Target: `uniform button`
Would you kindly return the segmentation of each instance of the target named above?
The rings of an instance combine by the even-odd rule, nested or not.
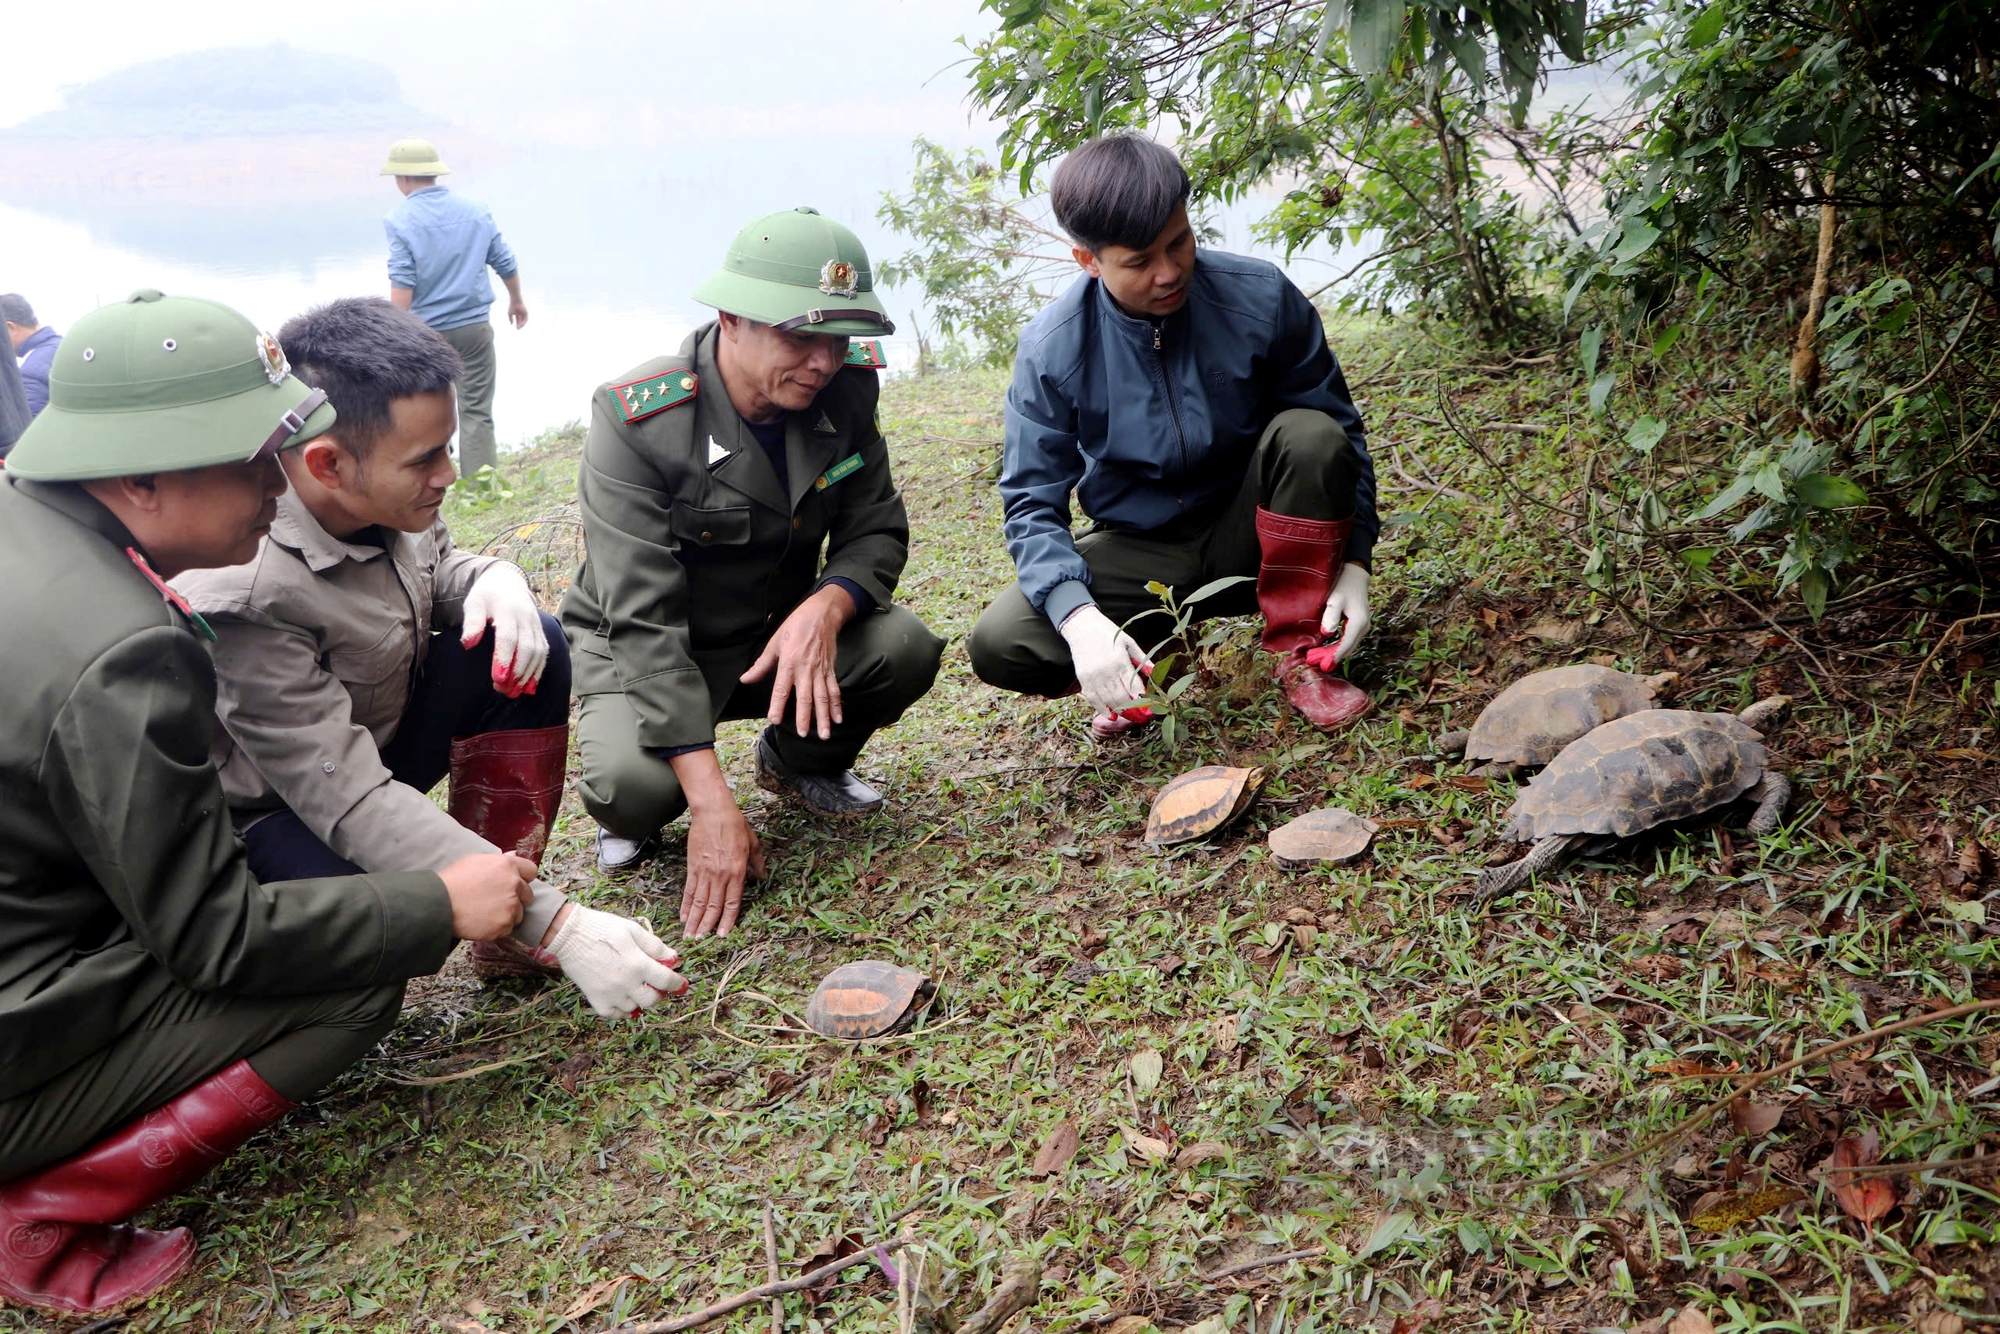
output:
[[[795,530],[802,529],[803,524],[802,520],[802,516],[795,516],[793,520],[793,526]]]
[[[706,541],[713,541],[713,533],[710,531],[703,531],[701,534],[701,540]]]
[[[333,761],[325,761],[322,766],[324,772],[330,775],[336,772],[337,766]]]

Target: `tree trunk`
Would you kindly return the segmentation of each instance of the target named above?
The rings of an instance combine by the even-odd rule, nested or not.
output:
[[[1816,391],[1820,376],[1820,363],[1816,345],[1817,326],[1825,305],[1836,230],[1836,211],[1832,201],[1834,182],[1830,172],[1823,180],[1816,262],[1807,309],[1798,331],[1791,360],[1791,383],[1794,393],[1808,401]]]

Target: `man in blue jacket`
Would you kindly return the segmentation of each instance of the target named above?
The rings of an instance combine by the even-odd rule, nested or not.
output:
[[[1146,647],[1171,635],[1172,621],[1147,583],[1165,583],[1183,600],[1213,580],[1247,578],[1198,602],[1196,617],[1262,613],[1262,642],[1292,705],[1318,727],[1333,728],[1366,714],[1372,701],[1332,671],[1368,630],[1369,559],[1378,530],[1374,475],[1360,420],[1312,302],[1270,262],[1198,248],[1187,212],[1189,177],[1169,149],[1133,135],[1112,135],[1087,142],[1066,159],[1052,180],[1052,204],[1085,274],[1023,331],[1007,400],[1002,490],[1005,534],[1018,582],[988,606],[969,638],[972,665],[981,679],[1004,689],[1053,697],[1079,690],[1093,707],[1092,732],[1103,740],[1151,718],[1137,703],[1151,665]],[[1071,491],[1095,527],[1079,539],[1069,532]]]
[[[56,330],[40,323],[28,301],[21,294],[10,293],[0,296],[0,320],[4,320],[13,355],[18,359],[18,374],[24,389],[30,419],[39,414],[49,401],[49,373],[56,351],[63,340]]]

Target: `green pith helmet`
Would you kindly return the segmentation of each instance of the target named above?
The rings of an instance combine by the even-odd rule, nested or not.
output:
[[[391,145],[387,160],[379,174],[389,176],[434,177],[449,173],[450,169],[439,157],[437,150],[429,141],[419,138],[405,138]]]
[[[879,336],[895,330],[874,290],[872,268],[865,250],[853,231],[806,206],[756,219],[732,241],[721,268],[694,291],[694,300],[719,310],[784,329],[844,336]]]
[[[199,468],[254,459],[302,444],[333,426],[336,413],[324,394],[293,377],[277,340],[222,303],[145,289],[121,303],[96,310],[75,321],[49,368],[49,403],[24,432],[5,463],[9,472],[35,481],[76,481]]]

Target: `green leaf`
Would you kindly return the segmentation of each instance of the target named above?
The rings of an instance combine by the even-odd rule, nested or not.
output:
[[[1583,333],[1579,342],[1579,349],[1586,381],[1592,381],[1596,378],[1603,333],[1602,328],[1594,325]]]
[[[1684,550],[1679,553],[1682,560],[1693,570],[1703,573],[1707,572],[1714,557],[1720,549],[1716,547],[1698,547]]]
[[[1608,371],[1593,380],[1589,392],[1589,406],[1593,413],[1602,413],[1606,402],[1616,383],[1616,375]]]
[[[1141,1097],[1149,1096],[1159,1088],[1164,1068],[1163,1057],[1156,1049],[1142,1048],[1131,1057],[1129,1065],[1131,1082],[1135,1093]]]
[[[1462,1248],[1469,1253],[1490,1254],[1492,1242],[1487,1229],[1479,1222],[1469,1217],[1461,1220],[1457,1227],[1457,1236]]]
[[[1774,502],[1783,503],[1787,498],[1782,470],[1778,463],[1774,462],[1764,465],[1751,475],[1751,487]]]
[[[1335,31],[1346,27],[1349,21],[1349,0],[1327,0],[1319,27],[1313,44],[1312,53],[1316,59],[1324,56]]]
[[[1847,508],[1864,504],[1867,498],[1864,489],[1851,480],[1818,471],[1798,479],[1793,488],[1798,501],[1816,508],[1829,509]]]
[[[1975,923],[1983,926],[1986,921],[1986,909],[1983,903],[1976,901],[1957,902],[1947,899],[1941,901],[1940,905],[1947,916],[1955,921]]]
[[[1725,20],[1725,4],[1718,0],[1701,13],[1688,28],[1685,40],[1688,48],[1698,50],[1711,44],[1720,36]]]
[[[1698,511],[1690,517],[1690,522],[1701,522],[1715,517],[1733,508],[1749,494],[1752,488],[1752,479],[1746,475],[1740,475]]]
[[[1349,40],[1351,57],[1358,72],[1371,77],[1386,72],[1403,31],[1404,0],[1353,0]]]
[[[1400,1210],[1385,1216],[1379,1220],[1363,1247],[1356,1254],[1356,1260],[1363,1260],[1394,1245],[1408,1233],[1415,1220],[1412,1211]]]
[[[1628,219],[1623,225],[1620,242],[1612,251],[1612,258],[1619,263],[1629,262],[1643,254],[1651,247],[1661,234],[1659,229],[1639,219]]]
[[[1184,599],[1181,605],[1186,606],[1201,601],[1214,594],[1239,584],[1255,582],[1254,576],[1230,576],[1214,580],[1202,586]]]
[[[1667,429],[1666,423],[1650,416],[1643,416],[1631,425],[1626,434],[1625,441],[1628,447],[1642,454],[1649,454],[1663,437]]]
[[[1830,580],[1825,570],[1814,567],[1801,574],[1799,581],[1800,594],[1810,616],[1817,621],[1823,616],[1830,587]]]

